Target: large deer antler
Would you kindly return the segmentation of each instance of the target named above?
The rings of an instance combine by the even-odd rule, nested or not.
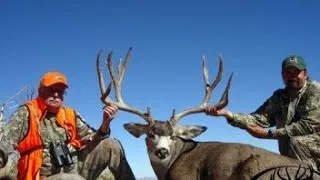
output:
[[[135,114],[141,117],[146,120],[148,124],[153,124],[154,120],[151,116],[150,108],[148,106],[147,111],[148,112],[143,112],[139,110],[129,106],[123,101],[121,93],[121,89],[122,81],[128,62],[131,57],[131,52],[132,48],[129,48],[125,59],[123,63],[121,62],[121,58],[118,66],[118,70],[117,75],[113,68],[112,61],[112,52],[109,53],[108,57],[106,62],[105,62],[108,68],[110,76],[112,82],[110,82],[107,89],[105,87],[103,75],[100,68],[100,57],[102,53],[100,50],[98,53],[96,63],[97,70],[101,95],[101,100],[104,104],[109,105],[113,105],[117,107],[121,110]],[[115,94],[116,102],[112,101],[108,96],[111,90],[111,87],[113,83],[113,85],[115,90]]]
[[[187,115],[204,112],[208,106],[211,96],[213,89],[217,86],[220,81],[222,77],[223,69],[223,60],[220,54],[219,59],[219,69],[216,78],[213,82],[214,83],[210,84],[208,76],[208,70],[206,66],[206,60],[204,56],[203,57],[203,75],[205,83],[205,94],[204,98],[202,102],[199,106],[189,109],[183,111],[177,114],[175,114],[175,110],[173,110],[173,113],[169,121],[172,125],[176,124],[178,120]],[[231,74],[230,79],[229,77],[228,83],[224,92],[218,104],[212,105],[217,109],[221,109],[225,107],[228,103],[228,93],[230,86],[233,74]]]

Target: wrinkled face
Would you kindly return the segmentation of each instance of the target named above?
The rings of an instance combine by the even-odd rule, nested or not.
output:
[[[47,87],[40,87],[39,90],[39,96],[43,99],[48,111],[53,113],[57,113],[60,107],[62,107],[63,103],[64,96],[66,88],[66,86],[61,84],[57,84]]]
[[[172,145],[176,138],[175,139],[173,128],[168,122],[160,122],[156,123],[152,126],[147,134],[147,145],[150,151],[156,155],[159,159],[163,159],[167,158],[170,154],[170,150]]]
[[[289,67],[282,71],[282,73],[283,81],[286,86],[289,90],[298,90],[302,88],[302,87],[305,83],[307,79],[308,75],[307,76],[307,71],[305,70],[302,71],[294,67]]]

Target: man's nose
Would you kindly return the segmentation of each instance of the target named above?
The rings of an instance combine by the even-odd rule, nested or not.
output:
[[[54,94],[54,97],[59,97],[59,93],[58,92],[54,92],[53,96]]]
[[[60,91],[54,91],[53,96],[56,97],[60,97],[64,95],[64,93]]]

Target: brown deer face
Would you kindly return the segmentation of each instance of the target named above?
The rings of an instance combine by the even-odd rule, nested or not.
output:
[[[149,153],[150,153],[156,156],[161,160],[165,160],[170,157],[171,153],[174,149],[175,145],[177,142],[178,138],[185,139],[191,139],[198,136],[206,130],[206,127],[200,126],[185,126],[173,125],[168,121],[155,121],[151,126],[147,124],[133,123],[125,124],[124,126],[127,131],[137,138],[146,133],[146,141]]]

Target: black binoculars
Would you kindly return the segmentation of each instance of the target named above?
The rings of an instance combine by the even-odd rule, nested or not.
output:
[[[72,159],[72,156],[66,143],[62,142],[57,142],[55,143],[51,143],[51,154],[54,159],[56,162],[57,167],[61,167],[65,165],[70,165],[74,163]]]

